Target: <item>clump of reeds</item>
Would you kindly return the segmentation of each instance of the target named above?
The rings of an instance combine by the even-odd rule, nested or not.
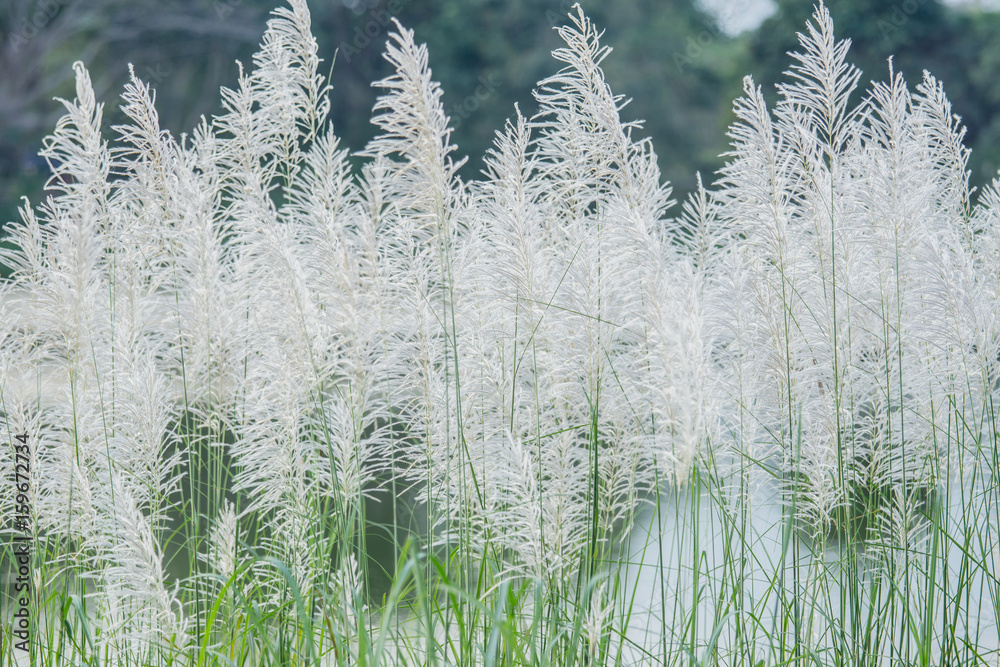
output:
[[[578,7],[559,31],[561,71],[539,83],[537,116],[514,115],[497,135],[482,180],[464,181],[426,49],[398,24],[385,54],[394,69],[374,110],[380,134],[352,163],[327,118],[331,102],[304,0],[274,13],[252,68],[222,94],[224,111],[179,140],[160,128],[151,89],[133,74],[123,96],[127,121],[109,141],[85,66],[76,64],[77,96],[41,152],[52,168],[51,197],[7,227],[13,278],[0,289],[3,426],[31,436],[36,580],[55,587],[37,598],[46,620],[35,630],[35,655],[44,662],[291,664],[874,664],[985,660],[995,643],[997,611],[970,616],[971,600],[997,599],[997,399],[1000,392],[1000,199],[996,182],[972,205],[962,130],[938,82],[927,73],[913,92],[894,68],[857,101],[860,77],[820,4],[773,110],[749,77],[735,111],[728,162],[715,185],[698,188],[676,216],[651,143],[619,115],[625,103],[604,80],[601,35]],[[653,591],[636,582],[628,536],[644,512],[654,517],[644,551],[660,553]],[[393,547],[387,573],[368,545],[376,532]],[[369,519],[372,503],[396,503],[385,526]],[[653,612],[655,633],[635,639],[644,610]],[[0,493],[4,531],[14,498],[5,483]],[[779,517],[761,529],[769,493],[777,500]],[[13,478],[14,457],[0,448],[0,475]],[[386,591],[371,590],[378,573],[391,583]],[[418,502],[406,517],[401,497]]]

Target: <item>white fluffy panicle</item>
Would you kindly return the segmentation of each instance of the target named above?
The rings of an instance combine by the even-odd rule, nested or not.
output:
[[[707,470],[731,494],[771,479],[797,520],[816,539],[847,528],[852,509],[879,496],[865,529],[896,540],[944,475],[968,469],[1000,393],[1000,189],[996,181],[971,203],[962,130],[938,81],[928,75],[912,90],[895,70],[854,102],[860,74],[847,60],[849,43],[835,39],[828,9],[818,6],[773,109],[750,78],[736,104],[727,164],[713,187],[699,186],[676,216],[650,141],[620,116],[626,100],[612,92],[600,68],[610,49],[578,6],[558,33],[564,44],[553,53],[563,69],[538,84],[536,117],[515,113],[496,137],[481,180],[464,181],[426,47],[398,23],[385,48],[394,73],[381,81],[373,120],[380,134],[353,157],[327,122],[330,103],[305,0],[294,0],[274,14],[252,68],[222,94],[223,112],[178,141],[160,127],[152,89],[133,74],[123,95],[125,122],[109,142],[87,70],[76,63],[77,94],[42,151],[53,171],[47,200],[7,227],[11,247],[1,258],[15,273],[0,289],[0,427],[32,433],[32,505],[39,533],[58,546],[59,563],[92,578],[100,642],[125,662],[149,647],[184,647],[204,571],[175,582],[163,559],[171,534],[226,580],[239,569],[246,608],[276,611],[295,587],[303,605],[328,597],[360,614],[371,502],[394,502],[387,489],[418,499],[427,518],[420,538],[484,596],[523,577],[542,582],[546,594],[581,603],[591,654],[606,642],[611,588],[578,600],[584,579],[595,576],[658,488],[683,486]],[[0,447],[0,530],[9,529],[14,453]],[[345,642],[361,625],[342,609],[328,620]],[[207,541],[193,532],[214,524]]]

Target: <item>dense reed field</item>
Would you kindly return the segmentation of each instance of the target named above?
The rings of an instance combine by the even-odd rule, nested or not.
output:
[[[773,109],[749,76],[738,100],[726,168],[679,207],[660,176],[655,153],[603,79],[601,33],[577,8],[559,30],[558,73],[538,84],[536,117],[514,114],[497,136],[481,180],[463,181],[426,49],[398,24],[385,52],[394,69],[373,112],[381,135],[354,159],[325,118],[337,98],[324,77],[304,0],[276,10],[253,63],[222,96],[225,112],[178,139],[160,129],[150,86],[133,76],[121,99],[130,123],[107,130],[86,69],[76,64],[76,97],[41,151],[53,172],[48,200],[24,206],[2,257],[15,276],[0,287],[0,483],[3,590],[0,665],[811,665],[1000,665],[1000,456],[1000,183],[970,193],[962,126],[930,73],[911,89],[889,62],[882,82],[865,86],[821,4],[803,34]]]

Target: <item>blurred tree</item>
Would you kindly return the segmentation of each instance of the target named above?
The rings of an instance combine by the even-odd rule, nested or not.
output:
[[[201,114],[218,110],[219,82],[234,83],[237,75],[236,58],[248,60],[261,38],[270,2],[163,0],[5,0],[0,3],[0,137],[0,224],[16,217],[19,197],[26,194],[37,205],[48,167],[37,155],[43,137],[51,131],[64,109],[53,97],[74,98],[72,62],[79,59],[89,67],[99,101],[105,103],[105,129],[110,137],[110,127],[122,119],[116,103],[132,62],[137,75],[157,89],[161,125],[174,131],[192,129]]]
[[[954,101],[956,112],[965,115],[963,119],[969,128],[968,144],[973,150],[971,161],[973,185],[980,185],[1000,176],[1000,96],[1000,31],[1000,12],[986,12],[975,10],[967,13],[960,18],[960,38],[953,48],[963,52],[960,58],[968,65],[962,72],[966,95]],[[945,89],[950,92],[948,80],[944,79]]]
[[[35,202],[46,165],[34,156],[62,110],[52,96],[73,97],[71,61],[83,60],[91,71],[99,97],[106,103],[106,128],[117,121],[116,97],[126,79],[128,63],[157,90],[162,125],[176,133],[192,129],[200,115],[218,112],[218,85],[236,85],[236,58],[248,63],[275,0],[98,0],[87,4],[78,0],[14,0],[0,6],[0,66],[7,75],[0,82],[0,215],[5,220],[16,217],[17,197],[28,193]],[[374,134],[369,115],[377,94],[370,83],[391,73],[381,55],[395,15],[428,45],[435,77],[442,83],[445,105],[455,127],[454,142],[471,158],[464,175],[474,177],[482,167],[482,156],[518,101],[524,113],[532,113],[535,106],[531,92],[536,82],[560,69],[549,53],[561,43],[553,28],[566,22],[572,3],[567,0],[469,0],[461,3],[432,0],[334,0],[312,3],[314,27],[324,58],[333,61],[333,123],[348,146],[359,151]],[[584,0],[583,7],[598,25],[608,29],[603,41],[615,48],[604,69],[614,90],[634,99],[624,116],[645,119],[643,133],[653,136],[665,177],[687,189],[693,186],[695,169],[714,171],[733,92],[733,44],[691,0],[629,0],[613,4]]]
[[[839,38],[850,37],[852,44],[848,58],[863,71],[858,98],[868,89],[870,81],[888,79],[888,58],[892,55],[894,70],[903,74],[911,90],[920,82],[923,70],[928,70],[942,82],[956,114],[960,115],[967,129],[966,144],[973,149],[970,165],[972,184],[977,187],[995,177],[1000,164],[1000,82],[996,75],[1000,60],[1000,14],[973,10],[960,11],[947,7],[937,0],[840,0],[828,4]],[[774,83],[787,79],[783,74],[791,64],[787,53],[798,47],[796,33],[802,31],[812,12],[812,2],[800,0],[777,0],[778,10],[749,38],[751,63],[748,68],[771,103],[777,98]]]
[[[428,44],[434,77],[442,82],[445,105],[456,131],[453,138],[461,153],[471,156],[465,175],[474,176],[482,166],[481,157],[517,102],[526,115],[535,109],[532,91],[537,81],[554,73],[562,66],[549,53],[561,43],[553,27],[567,23],[572,3],[567,0],[468,0],[464,2],[441,2],[433,0],[391,0],[387,2],[326,5],[314,14],[319,37],[328,54],[339,48],[333,79],[334,93],[333,118],[339,134],[355,147],[363,145],[373,132],[368,120],[377,93],[369,83],[388,74],[380,54],[389,31],[388,14],[395,13],[403,24],[414,29],[418,40]],[[602,41],[615,49],[604,63],[605,74],[614,91],[633,99],[623,117],[644,120],[642,133],[654,138],[664,176],[685,190],[693,187],[696,170],[713,171],[720,165],[717,156],[724,144],[724,131],[729,119],[729,99],[738,90],[734,73],[741,48],[721,33],[714,20],[697,8],[692,0],[630,0],[613,3],[585,0],[581,4],[588,16],[606,32]]]
[[[37,204],[47,169],[36,153],[63,109],[51,97],[73,98],[71,62],[82,59],[90,69],[110,127],[120,118],[116,101],[126,79],[128,63],[156,89],[162,126],[178,135],[219,110],[218,86],[236,86],[238,59],[248,65],[276,0],[4,0],[0,5],[0,223],[15,218],[19,196],[26,193]],[[518,101],[525,114],[534,113],[533,86],[561,66],[549,54],[560,42],[553,28],[566,22],[573,0],[309,0],[321,54],[332,67],[332,122],[347,146],[360,151],[375,132],[369,120],[377,92],[370,83],[391,73],[381,55],[395,16],[428,45],[434,77],[442,83],[445,107],[455,128],[453,140],[469,159],[463,175],[474,178],[482,167],[482,156]],[[652,137],[664,175],[680,198],[693,187],[696,170],[710,182],[727,144],[725,134],[742,76],[749,72],[770,92],[789,64],[787,54],[812,11],[811,0],[778,0],[778,12],[754,32],[730,39],[692,0],[581,0],[584,11],[606,32],[602,41],[615,49],[603,65],[613,90],[633,100],[622,117],[645,120],[641,134]],[[924,67],[943,80],[955,108],[969,128],[974,183],[981,184],[1000,167],[1000,35],[1000,14],[949,9],[936,0],[839,0],[831,9],[840,35],[853,37],[852,57],[869,78],[885,78],[887,56],[896,53],[895,64],[914,85]]]

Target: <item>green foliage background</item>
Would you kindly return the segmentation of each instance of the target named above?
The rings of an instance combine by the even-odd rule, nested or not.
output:
[[[202,116],[218,112],[218,86],[235,86],[238,59],[248,65],[275,0],[7,0],[0,9],[0,222],[15,219],[22,194],[39,203],[48,167],[35,155],[63,109],[52,97],[72,98],[72,61],[82,59],[92,73],[99,98],[106,102],[106,129],[121,120],[116,101],[128,74],[128,63],[157,90],[162,126],[177,134],[191,129]],[[570,0],[312,0],[313,25],[328,66],[332,64],[334,129],[353,150],[361,150],[375,132],[369,121],[376,94],[370,84],[389,72],[381,54],[392,14],[429,45],[434,76],[441,82],[459,153],[470,156],[464,174],[474,177],[482,167],[481,157],[518,102],[526,115],[534,111],[532,87],[553,69],[550,52],[558,43],[553,27],[564,22]],[[622,116],[644,120],[642,131],[652,137],[664,175],[681,197],[694,187],[696,171],[708,176],[721,166],[733,99],[740,94],[741,78],[748,71],[770,96],[812,8],[811,0],[779,0],[777,12],[756,30],[731,38],[691,0],[584,0],[583,7],[616,50],[603,64],[609,83],[632,99]],[[895,54],[894,67],[912,81],[926,68],[943,81],[954,108],[968,128],[973,186],[988,183],[1000,167],[1000,13],[946,6],[935,0],[838,0],[829,7],[840,34],[853,36],[851,59],[864,70],[863,81],[886,78],[888,55]]]

